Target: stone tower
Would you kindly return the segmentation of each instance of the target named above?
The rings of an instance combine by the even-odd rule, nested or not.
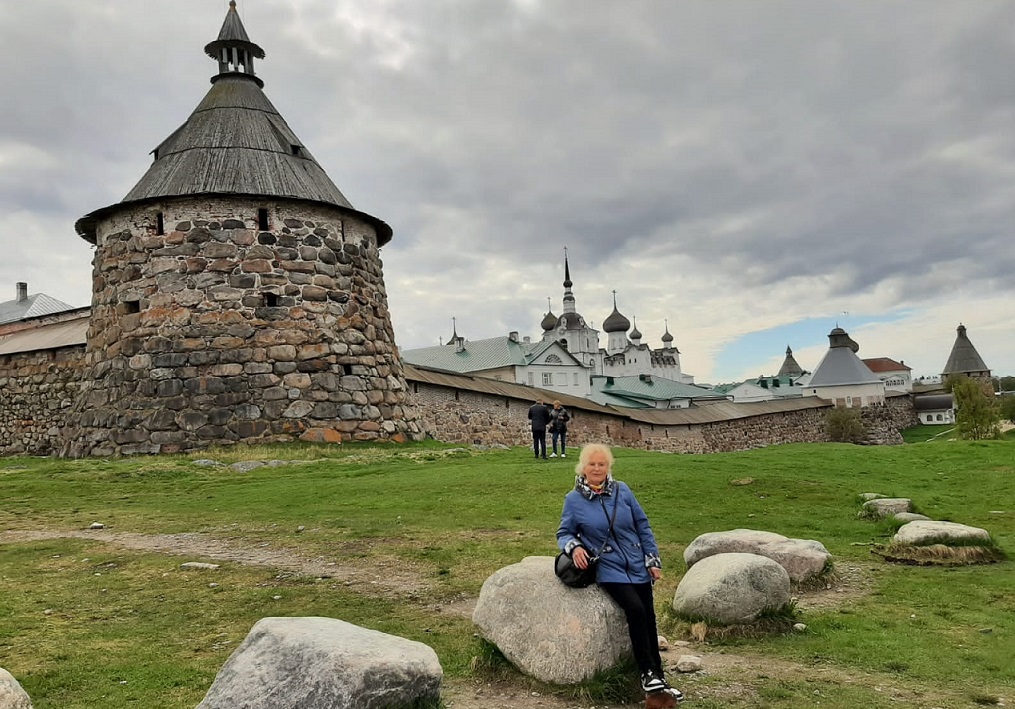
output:
[[[966,327],[960,323],[957,328],[955,341],[945,366],[942,372],[942,379],[946,381],[949,377],[960,376],[968,377],[977,381],[988,396],[993,397],[994,393],[993,381],[990,370],[968,337]]]
[[[232,1],[217,39],[204,48],[219,68],[210,90],[185,123],[155,148],[151,168],[121,202],[84,215],[75,225],[80,236],[96,245],[93,266],[93,295],[86,359],[90,376],[64,430],[63,454],[70,456],[179,452],[232,442],[390,440],[400,441],[422,437],[405,384],[388,311],[379,250],[393,235],[384,221],[353,208],[263,93],[263,82],[254,74],[254,60],[264,58],[264,51],[249,39]]]

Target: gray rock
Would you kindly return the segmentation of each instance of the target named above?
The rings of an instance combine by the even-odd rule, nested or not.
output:
[[[0,667],[0,709],[32,709],[32,704],[29,696],[14,677],[10,673],[4,669]]]
[[[385,709],[439,698],[443,672],[435,652],[424,644],[353,625],[336,619],[316,617],[268,618],[259,620],[220,671],[198,709],[277,709],[284,707],[307,709]]]
[[[185,562],[180,565],[180,569],[185,570],[215,570],[221,567],[220,565],[212,563],[200,562]]]
[[[922,521],[930,521],[930,518],[924,515],[908,512],[901,512],[894,515],[895,519],[903,522]]]
[[[595,585],[584,589],[574,589],[564,586],[553,573],[554,557],[534,556],[498,570],[483,583],[473,618],[482,637],[492,643],[522,672],[542,681],[557,684],[575,684],[589,678],[598,672],[612,667],[632,653],[625,617],[609,596]]]
[[[907,498],[878,498],[863,503],[859,516],[867,518],[881,519],[895,515],[899,513],[905,513],[912,512],[912,501]]]
[[[875,499],[883,499],[887,496],[879,493],[868,492],[866,493],[861,493],[859,496],[860,499],[864,501],[869,501]]]
[[[89,527],[89,529],[94,530],[100,530],[105,528],[105,524],[98,522],[93,522]]]
[[[820,542],[813,540],[792,539],[775,533],[745,529],[735,529],[730,531],[707,533],[699,536],[689,544],[684,553],[685,563],[690,567],[702,559],[722,553],[749,553],[766,557],[780,564],[787,572],[792,582],[799,583],[820,575],[826,568],[832,556]]]
[[[677,670],[682,673],[687,673],[700,671],[702,668],[702,659],[700,656],[692,655],[683,655],[678,658],[676,665]]]
[[[956,523],[940,521],[914,521],[901,526],[893,538],[894,543],[911,546],[925,546],[938,543],[949,545],[957,543],[963,545],[981,543],[990,545],[991,539],[989,534],[986,530]]]
[[[240,461],[229,466],[230,468],[239,472],[248,472],[264,466],[266,462],[260,461]]]
[[[680,581],[671,606],[681,616],[692,618],[703,618],[710,622],[722,625],[745,624],[753,622],[767,609],[779,609],[790,602],[790,578],[785,569],[775,561],[759,555],[746,553],[721,553],[703,559],[693,565]]]

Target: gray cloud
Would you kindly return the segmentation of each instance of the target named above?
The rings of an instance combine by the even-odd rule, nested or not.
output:
[[[609,314],[609,290],[617,288],[646,325],[669,318],[690,361],[707,371],[710,361],[693,355],[756,328],[785,325],[864,304],[881,312],[939,307],[951,319],[959,293],[975,318],[977,293],[989,298],[1012,290],[1015,255],[1010,245],[1015,213],[1015,92],[1011,2],[824,2],[627,3],[442,1],[355,3],[349,0],[239,1],[248,32],[268,53],[258,67],[266,92],[353,204],[390,222],[396,235],[383,254],[397,337],[403,346],[427,345],[448,334],[451,314],[459,316],[473,338],[519,329],[534,334],[548,294],[559,312],[562,247],[573,250],[580,309],[595,322]],[[0,116],[0,208],[30,221],[38,250],[72,254],[74,219],[120,199],[148,166],[148,153],[196,107],[215,68],[201,50],[216,34],[227,4],[197,0],[132,3],[10,2],[0,12],[3,94],[17,97]],[[70,301],[88,299],[89,265],[53,279],[40,275],[39,289]],[[998,366],[1015,370],[1015,347],[997,340]],[[941,360],[947,355],[956,322],[941,320]],[[21,266],[5,264],[0,279],[14,281]]]

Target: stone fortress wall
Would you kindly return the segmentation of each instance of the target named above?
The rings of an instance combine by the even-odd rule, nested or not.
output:
[[[727,452],[787,443],[827,441],[823,416],[832,404],[715,422],[660,425],[636,421],[623,414],[577,408],[568,402],[574,418],[569,430],[569,445],[575,448],[589,442],[602,442],[618,446],[683,453]],[[59,450],[58,435],[86,371],[83,345],[56,350],[0,356],[0,455],[47,455]],[[466,388],[433,384],[409,375],[408,380],[410,403],[414,405],[420,427],[429,437],[449,443],[488,445],[528,446],[531,442],[527,413],[535,390],[520,389],[530,396],[505,396]],[[861,412],[869,432],[869,444],[901,444],[900,430],[918,424],[911,396],[890,397],[885,406],[865,409]],[[342,426],[342,421],[332,421],[331,427]]]
[[[799,409],[703,423],[646,423],[620,413],[611,414],[600,410],[582,409],[566,403],[573,417],[568,430],[568,445],[577,448],[586,443],[597,442],[617,446],[678,453],[708,453],[737,451],[787,443],[828,442],[823,415],[833,404],[817,407],[802,400]],[[414,379],[410,373],[407,378],[425,430],[432,437],[445,442],[481,445],[532,445],[527,413],[533,397],[509,397],[500,394],[441,385]],[[902,444],[901,430],[916,425],[918,420],[911,395],[890,397],[884,406],[862,409],[860,413],[867,428],[869,444]],[[673,419],[678,421],[683,411],[673,411]]]

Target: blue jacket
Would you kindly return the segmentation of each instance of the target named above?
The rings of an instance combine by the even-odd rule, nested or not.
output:
[[[657,545],[647,517],[631,490],[625,483],[614,480],[610,491],[601,495],[593,495],[591,500],[577,490],[570,491],[565,498],[560,525],[556,533],[559,549],[569,553],[580,543],[594,556],[606,545],[606,549],[600,558],[597,573],[597,583],[651,583],[648,567],[660,567]],[[615,504],[619,505],[613,530],[615,537],[608,537],[609,519],[613,514]]]

